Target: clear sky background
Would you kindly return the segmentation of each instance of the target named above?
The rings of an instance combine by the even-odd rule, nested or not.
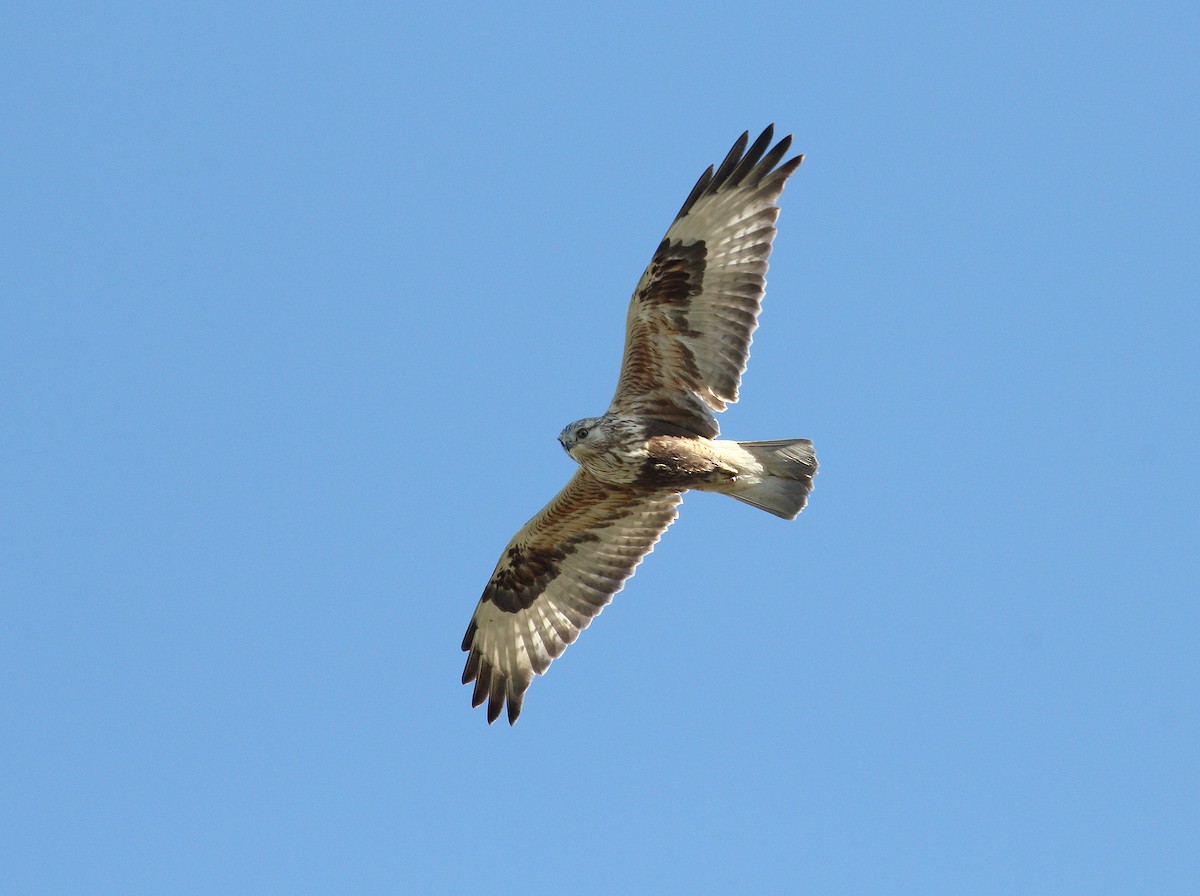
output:
[[[16,894],[458,893],[1189,894],[1200,892],[1200,634],[1197,496],[1200,13],[1194,3],[488,4],[429,3],[10,5],[0,28],[1,390],[0,891]],[[809,157],[786,189],[762,322],[739,404],[721,418],[730,438],[813,437],[823,465],[808,511],[791,524],[719,496],[689,495],[680,518],[623,593],[528,695],[519,725],[487,725],[460,683],[462,633],[503,545],[574,470],[554,438],[565,422],[603,411],[614,387],[629,292],[696,177],[738,137],[774,121]]]

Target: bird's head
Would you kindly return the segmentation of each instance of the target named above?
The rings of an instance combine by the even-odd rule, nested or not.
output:
[[[578,462],[582,462],[580,455],[588,453],[588,449],[596,445],[600,440],[604,424],[603,418],[584,418],[570,424],[563,429],[558,437],[560,443],[570,456]]]

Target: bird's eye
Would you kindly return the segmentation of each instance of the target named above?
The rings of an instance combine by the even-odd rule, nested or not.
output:
[[[587,437],[589,430],[586,428],[582,428],[577,431],[577,439],[583,439]]]

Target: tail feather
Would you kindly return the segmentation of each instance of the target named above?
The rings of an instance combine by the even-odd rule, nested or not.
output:
[[[806,505],[818,464],[812,443],[809,439],[790,439],[786,440],[737,442],[737,446],[749,454],[753,460],[745,475],[741,475],[726,493],[739,500],[785,519],[794,519]]]

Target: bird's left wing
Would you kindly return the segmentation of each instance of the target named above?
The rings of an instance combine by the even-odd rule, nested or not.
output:
[[[626,343],[618,385],[608,413],[646,416],[675,423],[703,437],[715,438],[719,429],[714,415],[736,401],[764,293],[768,258],[776,232],[777,202],[787,180],[801,163],[803,155],[781,162],[791,145],[790,135],[771,147],[773,128],[769,126],[747,150],[748,134],[742,135],[715,171],[711,166],[695,185],[637,285],[628,310]]]
[[[565,488],[516,534],[503,553],[477,607],[461,646],[468,655],[462,678],[464,684],[474,681],[473,706],[487,702],[488,723],[495,721],[507,701],[507,718],[512,725],[521,711],[523,696],[535,675],[543,673],[614,596],[676,516],[681,497],[678,493],[649,492],[600,482],[580,468]]]

